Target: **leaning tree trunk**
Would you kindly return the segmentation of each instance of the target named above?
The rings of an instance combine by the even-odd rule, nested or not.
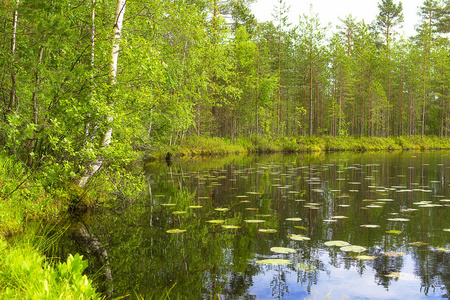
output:
[[[126,0],[117,0],[117,4],[113,28],[112,50],[111,55],[110,71],[109,80],[109,84],[112,90],[116,85],[117,69],[120,44],[121,33],[126,4]],[[84,187],[86,183],[102,166],[104,161],[104,157],[100,156],[94,161],[90,162],[86,169],[86,170],[79,180],[78,185],[80,187]],[[111,144],[113,116],[111,115],[106,116],[108,124],[108,128],[103,135],[99,144],[99,148],[104,148]],[[114,104],[113,100],[110,96],[108,99],[108,105],[112,107]]]

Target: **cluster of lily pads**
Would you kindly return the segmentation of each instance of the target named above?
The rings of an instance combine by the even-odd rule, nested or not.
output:
[[[335,193],[335,199],[346,201],[352,197],[347,194],[342,192],[341,189],[331,189],[327,190],[322,184],[320,177],[320,171],[311,169],[311,166],[305,166],[297,167],[291,166],[291,170],[282,175],[286,177],[295,176],[297,171],[301,170],[305,171],[305,182],[313,187],[311,190],[312,193],[322,194],[326,192]],[[429,193],[433,192],[428,186],[421,186],[417,183],[412,183],[413,188],[408,188],[402,185],[387,187],[380,186],[373,183],[377,170],[372,170],[374,174],[363,178],[371,182],[367,187],[370,192],[386,195],[390,193],[412,193],[416,192],[425,193]],[[414,203],[414,208],[402,208],[399,213],[390,213],[391,217],[386,220],[390,222],[408,222],[411,220],[402,216],[406,213],[410,213],[423,209],[439,207],[446,207],[450,206],[450,199],[441,199],[445,196],[441,196],[439,202],[422,200]],[[363,261],[373,260],[378,257],[362,254],[368,250],[364,246],[354,245],[344,241],[337,240],[335,241],[328,241],[323,244],[328,247],[338,247],[341,252],[350,253],[349,257]],[[236,171],[234,175],[238,175],[240,179],[246,180],[252,172],[265,172],[269,170],[269,175],[279,175],[280,171],[270,171],[278,166],[275,164],[267,164],[261,165],[256,170],[250,169]],[[375,209],[382,208],[395,200],[391,198],[380,198],[375,200],[367,199],[363,200],[361,209]],[[292,260],[286,259],[275,258],[271,259],[257,260],[258,264],[281,265],[291,264]],[[275,183],[270,186],[277,189],[283,190],[286,195],[291,195],[295,196],[301,192],[295,190],[291,190],[292,185],[288,184]],[[296,202],[301,202],[304,209],[315,210],[321,210],[321,204],[316,202],[309,202],[303,199],[295,199]],[[207,223],[220,225],[225,229],[237,229],[241,226],[228,224],[222,219],[206,220]],[[276,254],[291,254],[296,253],[296,249],[280,247],[273,247],[269,250]],[[251,191],[244,195],[237,195],[236,197],[240,203],[250,203],[251,201],[247,199],[249,194],[258,196],[263,193]],[[358,192],[362,183],[358,181],[353,182],[347,182],[349,187],[348,192],[350,194]],[[322,220],[326,223],[334,223],[341,219],[349,218],[344,215],[334,215]],[[297,241],[307,241],[311,238],[300,234],[290,234],[287,238]],[[405,252],[384,252],[380,254],[389,257],[396,257],[403,256]],[[360,228],[376,229],[382,226],[375,224],[361,224]],[[270,228],[259,228],[257,232],[266,233],[274,233],[278,230]],[[266,220],[258,219],[245,219],[245,223],[262,223]],[[427,246],[428,244],[421,241],[417,242],[409,243],[410,246]],[[182,229],[169,229],[166,233],[182,233],[186,231]],[[401,230],[392,229],[385,231],[388,234],[402,234]],[[336,172],[339,175],[336,181],[342,181],[347,179],[339,176],[345,171],[340,170]],[[226,207],[218,207],[215,211],[222,212],[226,212],[230,209]],[[339,202],[339,207],[344,208],[349,208],[351,204]],[[361,165],[347,167],[348,170],[357,170],[363,166]],[[296,222],[303,219],[293,217],[285,220]],[[202,205],[191,205],[189,209],[201,209]],[[450,251],[449,249],[442,247],[438,247],[434,250],[441,251]],[[244,209],[258,211],[258,207],[249,207]],[[220,183],[214,182],[210,182],[211,187],[220,185]],[[173,214],[183,214],[187,211],[174,211]],[[365,166],[373,167],[380,166],[374,164]],[[333,165],[323,165],[322,168],[326,168]],[[282,179],[274,178],[274,182]],[[450,232],[446,227],[443,231]],[[260,217],[271,215],[256,215]],[[217,178],[226,178],[226,176],[216,177]],[[208,179],[215,179],[211,175]],[[238,179],[234,178],[229,180],[235,181]],[[168,206],[173,204],[164,204]]]

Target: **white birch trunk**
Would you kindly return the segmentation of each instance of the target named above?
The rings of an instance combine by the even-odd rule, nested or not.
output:
[[[19,0],[16,0],[13,18],[13,31],[11,39],[11,52],[13,63],[14,64],[15,57],[16,41],[17,24],[18,20],[18,12]],[[12,66],[11,77],[11,87],[10,94],[9,111],[12,111],[17,106],[16,101],[16,86],[17,84],[15,70],[14,71],[14,66]]]
[[[95,24],[95,0],[92,0],[91,21],[92,21],[91,32],[91,89],[90,102],[92,103],[93,101],[95,89],[94,73],[95,71],[95,29],[96,31]],[[86,139],[88,139],[90,135],[90,128],[91,124],[87,123],[85,127],[85,135]],[[94,125],[94,132],[90,139],[92,143],[95,137],[96,127],[98,127]],[[90,114],[88,117],[90,118]]]
[[[126,0],[117,0],[117,3],[113,29],[112,50],[111,57],[110,70],[109,83],[112,89],[116,84],[117,69],[118,63],[118,58],[119,54],[121,33],[126,4]],[[99,156],[96,161],[90,163],[78,183],[79,187],[84,187],[86,183],[101,167],[103,165],[104,159],[103,157]],[[113,115],[108,115],[107,119],[109,127],[102,137],[99,146],[101,148],[107,147],[111,142],[112,133],[112,129]],[[108,105],[113,106],[113,99],[108,99]]]

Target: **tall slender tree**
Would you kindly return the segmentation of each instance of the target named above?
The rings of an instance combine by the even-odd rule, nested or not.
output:
[[[285,60],[285,49],[284,45],[288,36],[286,34],[285,29],[291,25],[288,22],[288,14],[290,10],[290,6],[287,6],[285,0],[278,0],[278,4],[274,8],[273,16],[277,25],[278,43],[278,56],[277,56],[279,84],[276,109],[277,113],[277,132],[279,135],[282,131],[282,127],[283,117],[282,113],[283,109],[282,103],[283,101],[282,97],[283,93],[283,79],[282,65]]]
[[[395,32],[395,27],[401,25],[404,19],[403,14],[403,10],[402,1],[396,4],[391,0],[382,0],[381,3],[378,3],[378,7],[380,11],[378,15],[376,20],[376,24],[379,29],[382,33],[385,38],[386,64],[386,77],[387,85],[386,89],[387,93],[387,101],[391,104],[391,64],[390,45],[392,37]],[[390,112],[387,115],[387,127],[388,131],[385,135],[389,135],[390,123]]]

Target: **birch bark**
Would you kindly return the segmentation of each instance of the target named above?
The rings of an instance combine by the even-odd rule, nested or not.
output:
[[[16,100],[16,88],[17,84],[16,75],[14,68],[15,53],[16,45],[16,36],[17,28],[18,16],[18,12],[19,0],[16,0],[13,18],[13,31],[11,39],[11,52],[13,63],[12,62],[11,77],[11,82],[10,99],[9,106],[8,108],[10,112],[14,110],[17,105]]]
[[[126,0],[117,0],[117,3],[114,21],[111,58],[110,67],[109,84],[113,90],[116,84],[119,51],[120,49],[120,42],[122,31],[123,20],[126,4]],[[84,187],[87,182],[102,166],[104,162],[104,157],[100,156],[87,166],[86,170],[79,180],[78,185],[80,187]],[[112,126],[114,119],[112,115],[108,115],[106,118],[109,125],[107,130],[103,135],[99,144],[99,148],[106,148],[111,142],[113,126]],[[114,103],[112,97],[108,98],[108,105],[113,109]]]

